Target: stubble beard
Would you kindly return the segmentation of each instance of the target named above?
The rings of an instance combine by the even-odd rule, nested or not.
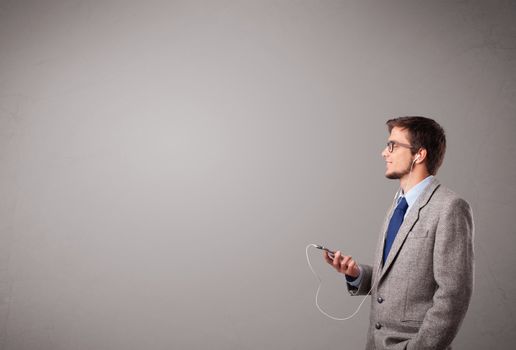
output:
[[[386,173],[385,176],[386,178],[391,179],[400,179],[404,176],[409,174],[411,170],[411,166],[409,164],[408,166],[405,170],[400,172],[396,172]]]

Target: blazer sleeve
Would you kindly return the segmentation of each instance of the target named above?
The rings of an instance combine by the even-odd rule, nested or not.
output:
[[[348,283],[347,282],[347,287],[350,294],[354,296],[357,295],[363,295],[368,294],[371,288],[372,274],[372,267],[368,265],[364,265],[362,264],[360,265],[361,269],[361,272],[363,275],[360,283],[358,287],[353,286]]]
[[[465,200],[456,197],[441,209],[438,222],[436,227],[433,258],[433,273],[437,287],[433,297],[433,305],[426,313],[419,331],[414,339],[409,341],[406,349],[443,349],[449,346],[457,333],[467,311],[472,294],[474,270],[473,242],[474,228],[471,208]]]

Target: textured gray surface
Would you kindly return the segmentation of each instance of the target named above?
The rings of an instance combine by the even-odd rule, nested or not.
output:
[[[435,117],[447,131],[450,146],[438,179],[472,203],[476,227],[476,284],[471,307],[455,343],[457,349],[506,349],[516,342],[516,273],[514,214],[516,207],[516,61],[516,8],[511,1],[109,1],[55,1],[0,1],[0,349],[266,349],[363,348],[365,341],[368,304],[352,322],[340,323],[325,318],[314,309],[315,282],[304,260],[304,247],[311,242],[345,250],[361,261],[371,260],[381,221],[396,189],[396,183],[383,177],[384,166],[380,153],[388,135],[383,122],[392,115],[419,114]],[[360,300],[348,296],[343,282],[317,258],[313,263],[325,279],[320,304],[338,316],[351,313]]]

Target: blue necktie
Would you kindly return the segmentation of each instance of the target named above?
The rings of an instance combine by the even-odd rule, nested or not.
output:
[[[402,197],[394,211],[389,223],[386,236],[383,255],[383,261],[382,259],[383,265],[387,258],[398,231],[402,223],[403,223],[404,217],[408,207],[408,204],[405,198],[406,197]]]

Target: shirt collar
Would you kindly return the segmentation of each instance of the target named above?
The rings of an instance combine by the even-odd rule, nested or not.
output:
[[[403,195],[405,198],[409,207],[411,207],[415,202],[424,190],[430,183],[432,179],[435,176],[431,175],[430,175],[410,189],[407,193]]]

